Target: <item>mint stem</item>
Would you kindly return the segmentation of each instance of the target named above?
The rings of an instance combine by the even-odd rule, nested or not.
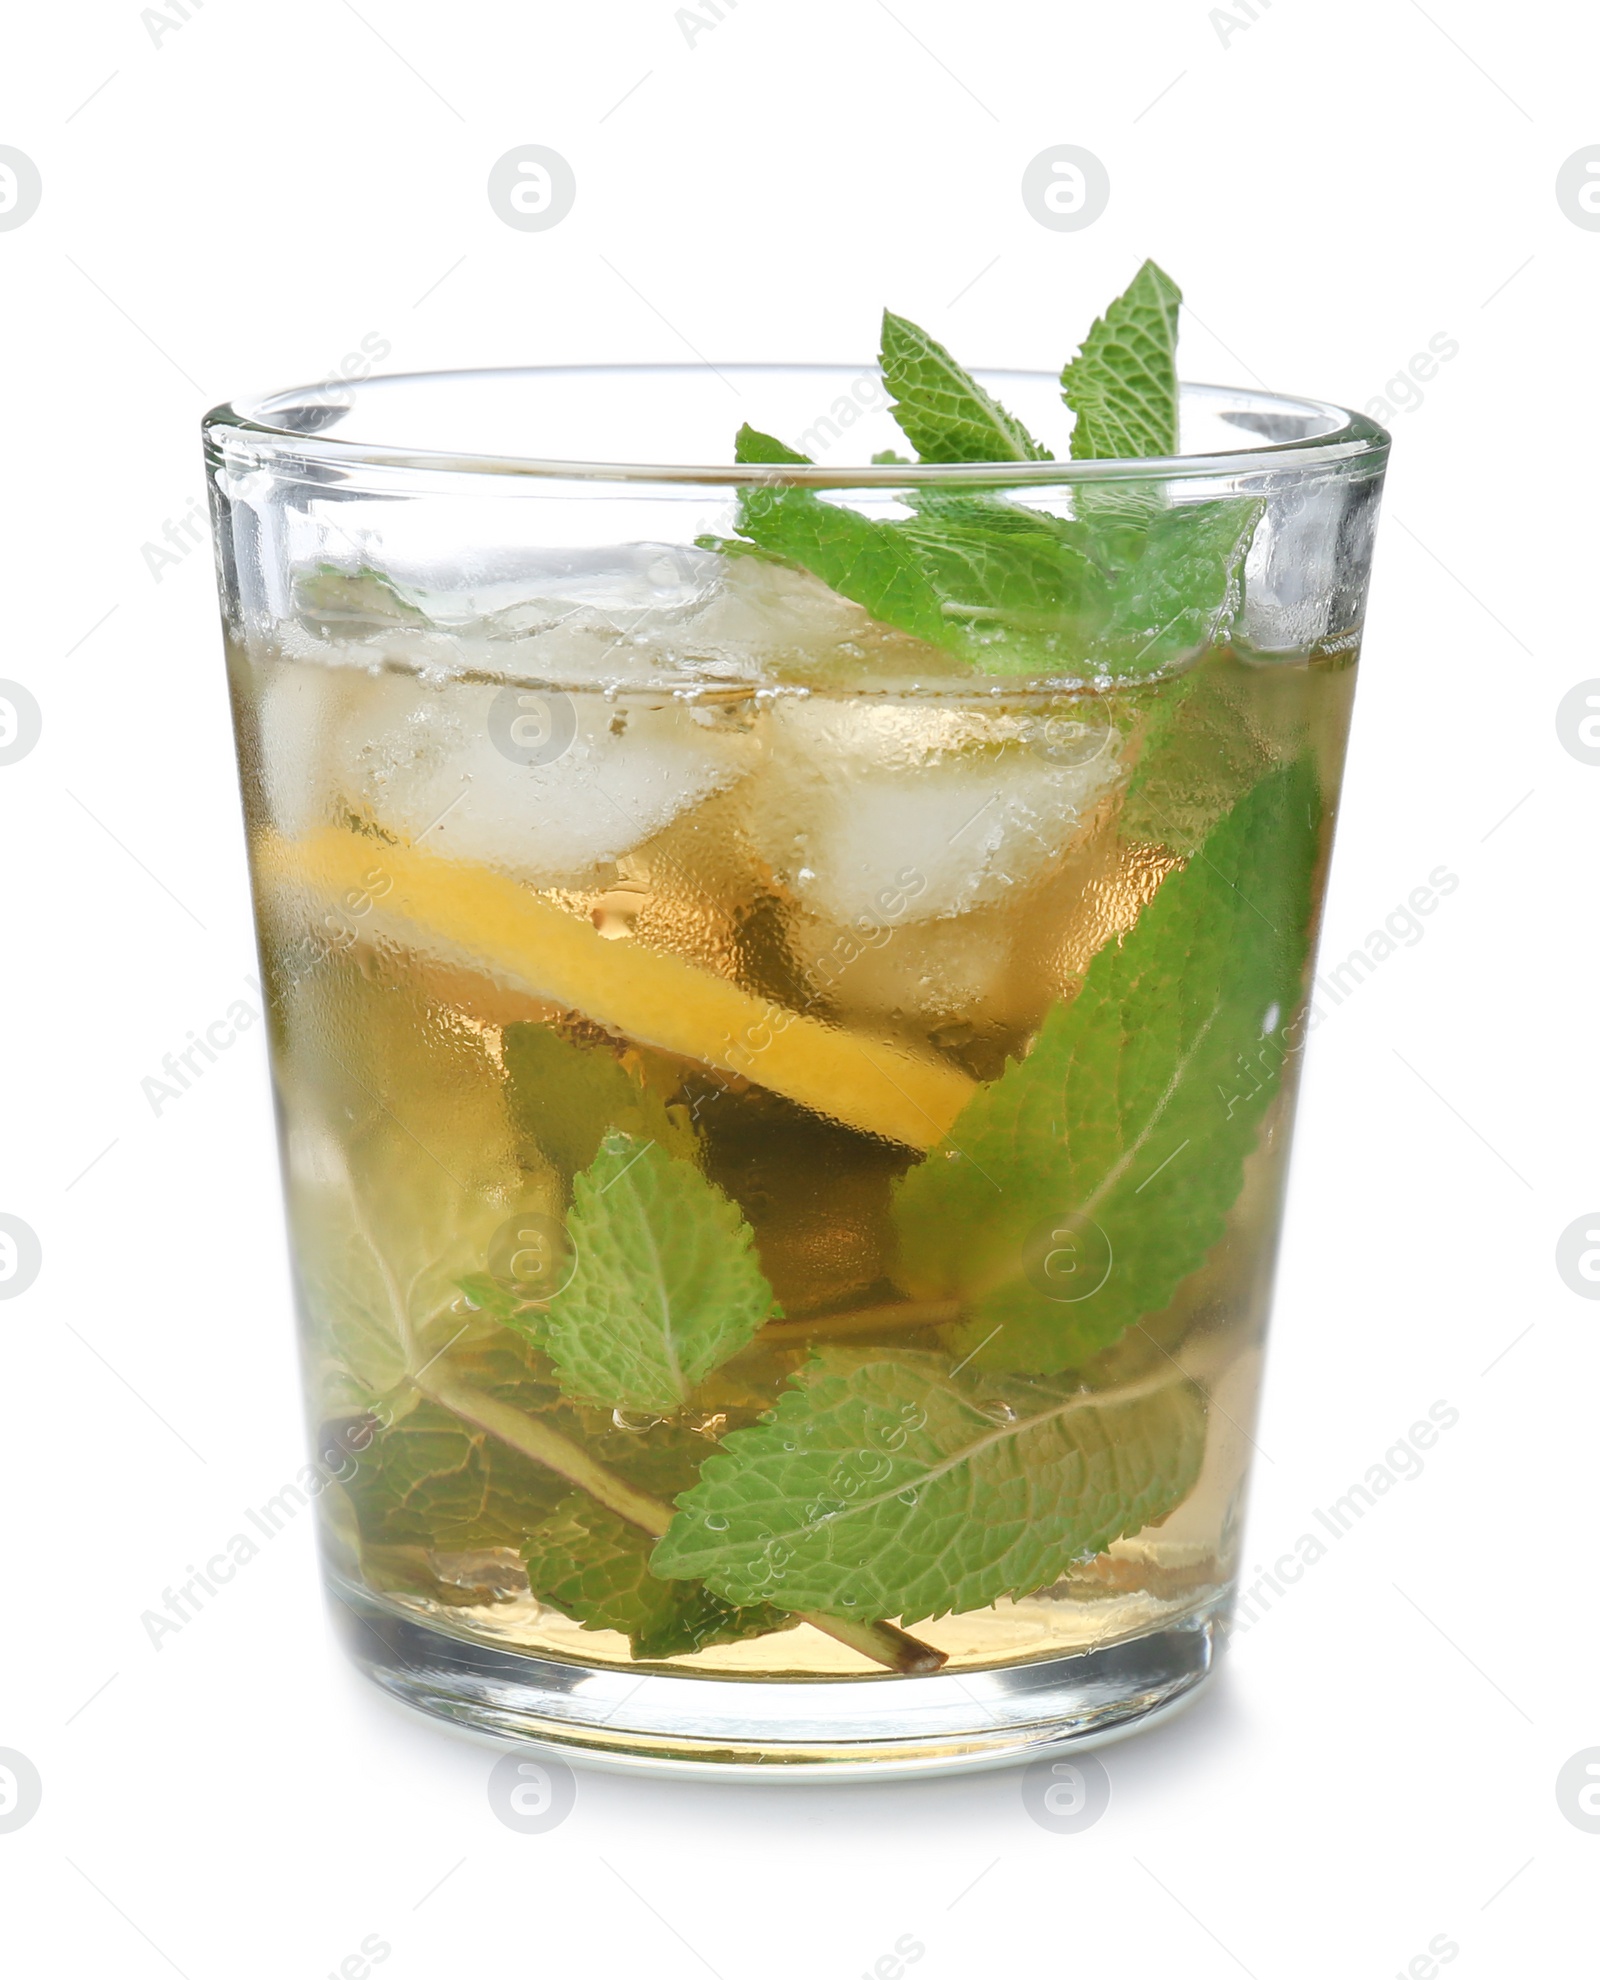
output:
[[[443,1374],[413,1377],[417,1387],[433,1401],[493,1436],[525,1456],[569,1479],[619,1516],[657,1538],[664,1534],[674,1515],[671,1508],[632,1487],[626,1480],[588,1455],[579,1445],[515,1408]]]
[[[675,1516],[672,1508],[635,1489],[626,1480],[588,1455],[580,1446],[526,1414],[443,1373],[431,1377],[425,1372],[412,1380],[428,1398],[531,1459],[570,1480],[623,1519],[659,1539]],[[939,1670],[947,1660],[944,1653],[885,1621],[855,1621],[801,1610],[799,1619],[887,1668],[909,1674],[924,1674]]]
[[[942,1326],[954,1323],[964,1315],[963,1303],[953,1300],[895,1302],[807,1319],[768,1323],[757,1337],[762,1344],[776,1345],[847,1336],[887,1329]]]
[[[887,1621],[856,1622],[819,1613],[802,1611],[797,1613],[802,1621],[872,1660],[906,1674],[930,1674],[939,1670],[947,1661],[946,1654]]]

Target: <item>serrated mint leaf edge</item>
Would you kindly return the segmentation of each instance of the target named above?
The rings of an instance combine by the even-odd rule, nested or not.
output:
[[[567,1227],[577,1257],[573,1277],[548,1303],[540,1339],[564,1393],[572,1400],[601,1406],[671,1411],[684,1406],[700,1382],[744,1349],[766,1321],[780,1312],[756,1255],[753,1232],[735,1202],[691,1164],[622,1132],[608,1133],[594,1162],[574,1178],[574,1200]],[[726,1304],[722,1322],[693,1339],[698,1315],[683,1312],[684,1303],[710,1297],[712,1276]],[[682,1232],[661,1228],[656,1218],[690,1216],[696,1219],[701,1256],[689,1262],[671,1247]],[[622,1219],[634,1223],[654,1271],[648,1279],[632,1269],[635,1248],[624,1242]],[[640,1369],[662,1376],[656,1386],[618,1372],[617,1355],[625,1362],[631,1345]],[[637,1324],[634,1343],[619,1331],[630,1304]],[[601,1201],[615,1189],[627,1192],[605,1209]],[[678,1281],[692,1267],[697,1284],[689,1288]],[[658,1186],[646,1196],[645,1183],[652,1177]],[[598,1328],[600,1340],[584,1338]]]
[[[1178,395],[1175,358],[1181,289],[1154,261],[1146,259],[1126,289],[1096,319],[1075,356],[1062,368],[1061,398],[1076,415],[1070,450],[1074,460],[1171,457],[1178,450]],[[1114,353],[1129,353],[1134,363],[1118,360]]]
[[[880,371],[892,401],[889,409],[924,463],[945,464],[1049,460],[1051,456],[1023,425],[961,366],[941,343],[912,321],[884,309],[880,345]],[[971,446],[956,449],[952,435],[972,435]]]

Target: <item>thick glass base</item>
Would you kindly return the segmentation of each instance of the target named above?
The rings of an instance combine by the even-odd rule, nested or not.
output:
[[[903,1777],[975,1770],[1030,1760],[1062,1746],[1099,1744],[1143,1727],[1187,1704],[1213,1668],[1221,1644],[1222,1599],[1167,1627],[1092,1651],[959,1675],[730,1680],[693,1674],[594,1667],[502,1651],[398,1612],[339,1577],[329,1580],[333,1609],[351,1657],[377,1684],[409,1704],[483,1734],[548,1743],[587,1763],[649,1772],[719,1778],[821,1779]]]

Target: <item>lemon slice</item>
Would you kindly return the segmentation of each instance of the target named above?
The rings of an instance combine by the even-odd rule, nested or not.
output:
[[[675,956],[600,935],[592,925],[538,898],[517,882],[476,863],[446,859],[405,844],[388,844],[329,827],[295,840],[264,832],[254,844],[258,885],[297,894],[337,945],[383,936],[572,1011],[631,1039],[735,1073],[849,1126],[911,1148],[926,1149],[944,1137],[977,1085],[955,1067],[892,1043],[845,1032],[756,996]]]

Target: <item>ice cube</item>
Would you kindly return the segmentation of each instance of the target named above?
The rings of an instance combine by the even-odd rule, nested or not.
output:
[[[869,677],[879,682],[948,672],[955,663],[938,649],[874,620],[862,607],[838,594],[810,573],[755,556],[735,554],[721,561],[720,579],[682,630],[678,643],[689,665],[766,679],[848,687]]]
[[[262,706],[262,745],[270,807],[278,829],[292,836],[353,810],[439,855],[483,862],[540,886],[580,885],[651,837],[686,809],[745,775],[755,747],[747,732],[669,694],[607,697],[598,692],[527,690],[520,714],[559,747],[549,762],[507,743],[507,721],[490,713],[503,690],[495,684],[454,680],[426,682],[413,675],[289,661],[272,666]]]
[[[603,683],[671,672],[672,641],[719,592],[727,566],[723,558],[690,546],[641,543],[600,548],[521,550],[515,557],[487,555],[469,580],[457,574],[449,585],[430,583],[426,569],[402,577],[358,561],[347,569],[327,562],[295,574],[293,633],[365,660],[457,671],[506,665],[508,643],[515,643],[514,668],[534,678]],[[648,652],[650,664],[641,671],[640,654]]]
[[[771,712],[769,758],[743,792],[750,836],[778,879],[808,911],[847,925],[861,919],[923,920],[960,915],[1024,889],[1062,856],[1120,773],[1120,736],[1115,726],[1082,722],[1088,748],[1060,748],[1059,711],[975,708],[969,703],[814,696],[779,700]]]

